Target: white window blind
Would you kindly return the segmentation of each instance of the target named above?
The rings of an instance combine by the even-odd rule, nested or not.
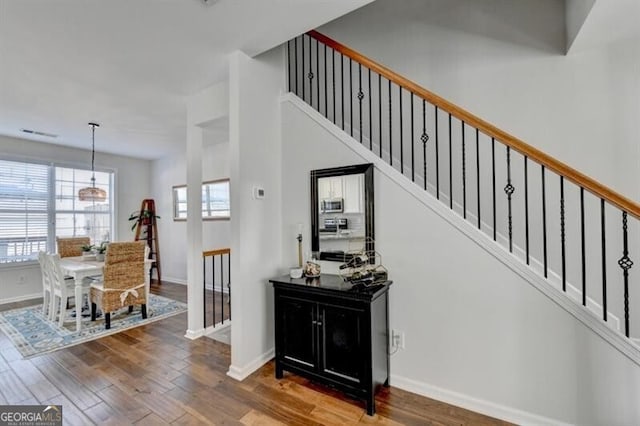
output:
[[[0,263],[17,262],[36,259],[39,250],[46,250],[47,246],[49,197],[49,165],[0,160]]]

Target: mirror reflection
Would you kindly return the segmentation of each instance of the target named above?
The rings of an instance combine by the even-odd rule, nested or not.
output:
[[[373,221],[372,210],[368,207],[373,201],[373,193],[372,164],[359,165],[312,171],[312,249],[317,258],[325,260],[345,261],[345,253],[368,249],[373,249],[372,242],[367,240],[367,237],[373,238]]]

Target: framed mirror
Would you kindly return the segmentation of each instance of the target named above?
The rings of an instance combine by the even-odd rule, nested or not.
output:
[[[362,164],[349,166],[310,171],[311,189],[311,239],[313,256],[317,259],[343,262],[350,259],[345,254],[351,251],[363,250],[374,251],[374,201],[373,164]]]

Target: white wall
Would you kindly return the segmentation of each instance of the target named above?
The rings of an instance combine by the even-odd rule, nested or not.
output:
[[[129,214],[133,211],[139,211],[141,200],[151,196],[150,183],[150,161],[96,152],[96,168],[105,168],[114,170],[116,174],[116,226],[114,240],[131,240],[134,234],[130,230]],[[58,162],[72,166],[89,167],[91,156],[90,151],[8,137],[0,136],[0,155],[6,155],[12,157],[20,157]],[[0,301],[4,302],[18,299],[33,295],[41,295],[42,287],[39,267],[36,262],[33,266],[0,266]]]
[[[493,414],[509,415],[511,420],[533,419],[537,416],[576,424],[637,424],[640,420],[640,371],[633,363],[496,259],[483,250],[376,169],[375,174],[375,219],[376,247],[394,282],[390,292],[391,328],[405,332],[405,348],[391,358],[392,384],[440,397]],[[361,163],[365,161],[288,101],[282,104],[282,190],[283,268],[294,264],[296,257],[296,223],[305,225],[305,249],[309,248],[309,171],[313,169]]]
[[[564,2],[553,0],[530,1],[476,0],[379,0],[321,27],[320,31],[379,62],[503,129],[636,200],[640,200],[639,173],[640,131],[633,118],[640,116],[639,95],[640,44],[635,40],[622,41],[604,48],[564,57],[565,39]]]
[[[233,297],[232,302],[233,317],[231,338],[232,356],[229,373],[233,378],[242,379],[273,356],[273,294],[268,279],[277,275],[281,264],[280,244],[282,236],[280,219],[283,208],[281,201],[281,176],[283,165],[281,160],[280,137],[280,118],[278,96],[283,90],[285,79],[282,49],[278,48],[252,59],[241,52],[234,52],[230,58],[230,109],[231,221],[231,260]],[[257,185],[265,190],[265,199],[253,199],[253,189]]]
[[[162,258],[162,269],[163,279],[168,281],[186,284],[187,273],[186,268],[186,252],[187,248],[186,221],[173,221],[173,203],[172,186],[186,185],[186,160],[183,153],[154,161],[151,168],[152,180],[152,190],[158,212],[162,219],[158,221],[158,228]],[[203,181],[225,178],[229,178],[229,142],[209,143],[205,132],[205,144],[203,148]],[[208,250],[229,247],[230,241],[230,223],[227,219],[226,220],[203,221],[203,249]]]

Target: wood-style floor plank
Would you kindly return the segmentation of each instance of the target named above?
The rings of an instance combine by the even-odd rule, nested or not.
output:
[[[366,416],[363,402],[354,400],[342,393],[289,373],[281,380],[275,379],[273,362],[268,363],[242,382],[237,382],[226,375],[232,354],[228,345],[206,338],[192,340],[184,338],[187,320],[186,312],[166,319],[25,361],[4,334],[0,333],[0,404],[62,404],[65,425],[115,424],[158,425],[168,424],[179,425],[235,424],[240,425],[393,425],[498,425],[507,423],[394,388],[384,389],[376,396],[376,416]],[[151,287],[154,293],[186,302],[186,286],[168,283]],[[28,301],[0,306],[0,310],[29,306]]]

